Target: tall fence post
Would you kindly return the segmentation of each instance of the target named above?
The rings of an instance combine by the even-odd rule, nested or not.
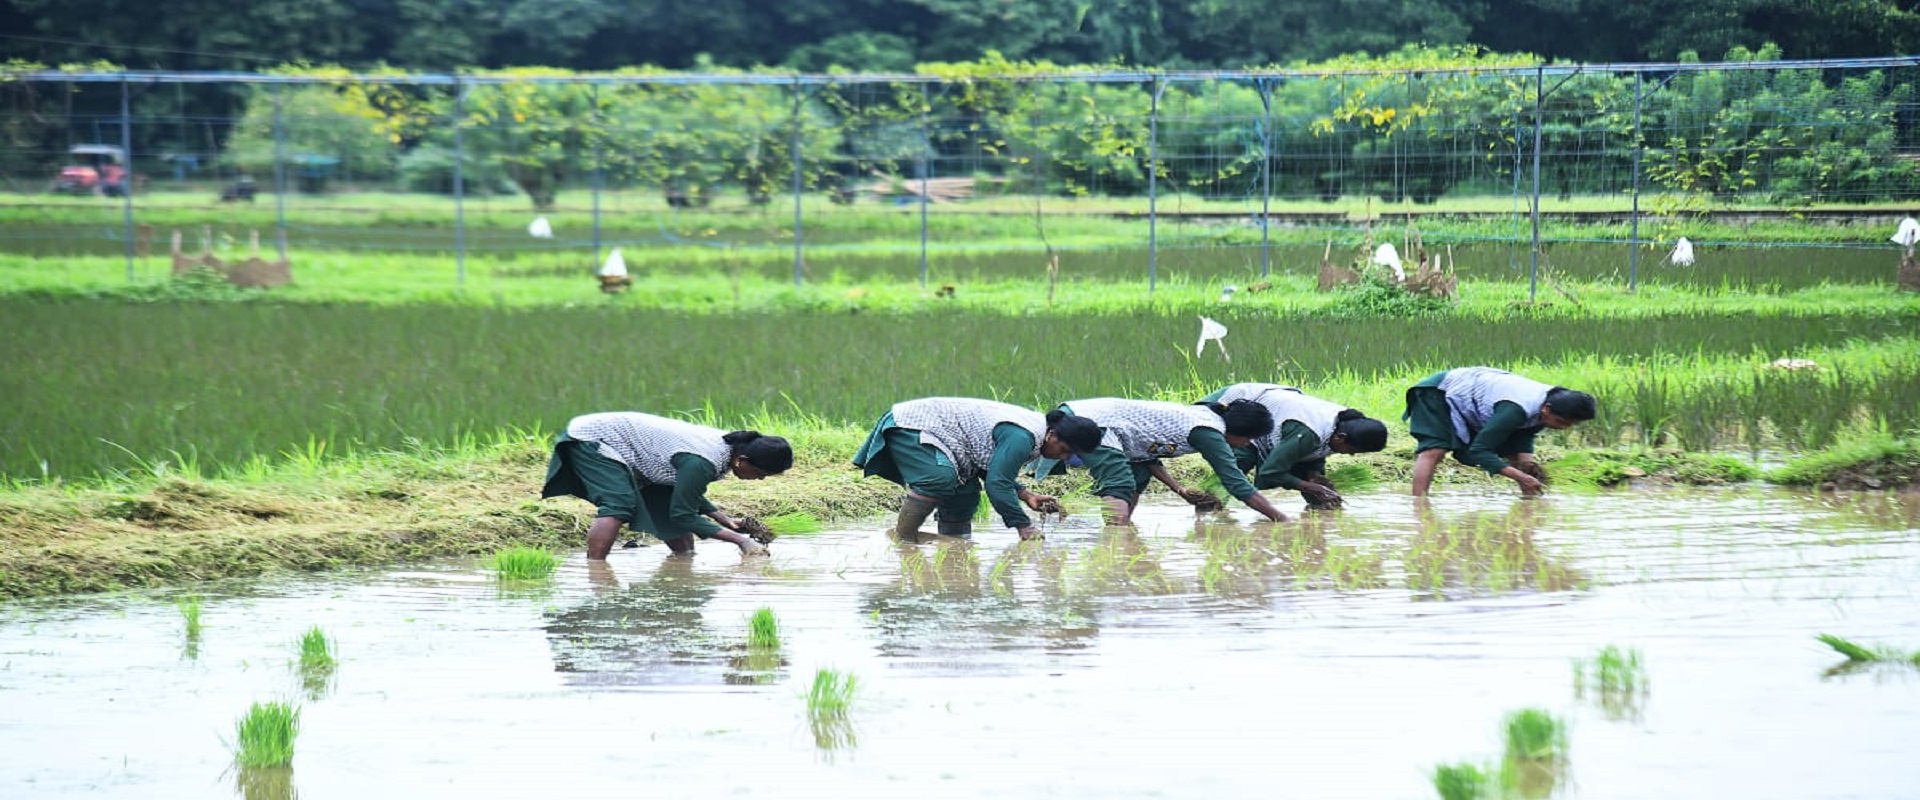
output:
[[[123,76],[120,103],[121,131],[121,148],[126,161],[122,178],[123,232],[124,253],[127,281],[131,283],[136,279],[135,268],[135,245],[133,213],[134,166],[135,162],[132,145],[130,103],[130,82]]]
[[[793,278],[795,287],[802,286],[804,271],[803,242],[801,129],[802,111],[805,95],[805,87],[797,75],[794,82],[794,96],[792,116],[792,188],[794,215],[794,257]]]
[[[605,185],[605,175],[603,142],[605,135],[605,127],[599,97],[599,84],[590,84],[590,100],[593,106],[594,134],[592,185],[592,231],[593,259],[591,263],[597,268],[601,261],[602,243],[602,195]]]
[[[1270,276],[1270,213],[1272,144],[1274,120],[1272,110],[1272,87],[1270,79],[1263,78],[1255,81],[1263,108],[1262,129],[1262,156],[1261,165],[1262,203],[1260,223],[1261,231],[1262,279]]]
[[[274,188],[276,204],[276,228],[279,256],[280,261],[286,261],[288,257],[286,243],[287,226],[286,221],[286,182],[285,129],[283,117],[283,84],[275,82],[272,95],[274,105],[273,113],[274,161]]]
[[[920,115],[920,134],[921,140],[917,168],[921,181],[920,220],[919,283],[923,291],[927,288],[929,277],[928,247],[929,243],[929,184],[932,165],[929,152],[931,148],[928,116],[931,100],[923,87],[922,109]]]
[[[456,284],[464,287],[466,249],[464,219],[464,144],[462,132],[464,125],[464,87],[457,77],[453,80],[454,163],[453,178],[453,189],[455,207]]]
[[[1149,177],[1149,295],[1155,291],[1157,284],[1157,174],[1158,168],[1157,135],[1158,110],[1162,87],[1156,75],[1150,82],[1149,153],[1148,169]]]
[[[1541,160],[1544,91],[1544,64],[1536,66],[1536,100],[1534,106],[1531,201],[1532,241],[1530,259],[1529,302],[1536,302],[1540,251],[1540,206]]]

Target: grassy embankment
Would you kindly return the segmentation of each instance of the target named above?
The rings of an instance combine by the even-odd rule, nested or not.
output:
[[[9,563],[0,566],[0,595],[24,595],[488,550],[507,543],[577,546],[585,504],[532,501],[544,463],[544,434],[578,411],[628,407],[685,412],[792,436],[804,455],[794,475],[758,484],[723,484],[718,499],[749,514],[799,510],[830,518],[868,514],[887,506],[892,487],[854,478],[843,462],[868,422],[893,399],[935,393],[994,395],[1035,406],[1098,393],[1185,398],[1234,380],[1294,381],[1390,421],[1397,433],[1389,452],[1366,460],[1381,479],[1400,481],[1410,445],[1396,419],[1401,388],[1437,367],[1493,362],[1600,395],[1603,418],[1552,445],[1795,451],[1913,431],[1913,404],[1884,401],[1914,395],[1920,348],[1911,335],[1920,305],[1879,285],[1653,285],[1629,296],[1615,280],[1564,281],[1530,306],[1524,281],[1467,281],[1455,309],[1407,318],[1351,294],[1319,295],[1297,274],[1222,307],[1211,283],[1174,276],[1149,298],[1142,283],[1075,281],[1053,289],[1031,277],[970,284],[949,300],[899,282],[816,281],[802,288],[724,268],[644,272],[633,295],[605,299],[563,274],[506,277],[511,293],[413,287],[412,267],[447,269],[444,257],[382,260],[346,255],[297,268],[300,284],[266,294],[102,280],[98,293],[49,286],[46,273],[117,271],[116,259],[11,259],[0,263],[7,386],[21,413],[9,414],[0,469],[14,484],[0,500]],[[1565,464],[1563,488],[1650,473],[1709,482],[1750,475],[1729,460],[1680,460],[1657,448],[1622,457],[1605,448]],[[1190,356],[1197,312],[1227,321],[1236,362]],[[1763,364],[1783,355],[1815,360],[1822,370],[1774,371]],[[1483,480],[1467,470],[1448,470],[1443,480]]]

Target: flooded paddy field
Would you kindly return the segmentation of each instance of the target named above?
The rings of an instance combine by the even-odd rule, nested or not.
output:
[[[1449,489],[1425,509],[1389,492],[1350,496],[1347,510],[1280,525],[1254,524],[1250,513],[1196,520],[1184,506],[1150,506],[1137,529],[1101,529],[1089,514],[1054,525],[1044,543],[1023,545],[986,525],[973,543],[896,544],[877,522],[776,541],[772,559],[742,564],[731,547],[707,542],[694,559],[669,559],[663,546],[616,550],[604,569],[570,555],[550,580],[504,586],[475,562],[460,561],[0,605],[0,797],[919,797],[1433,797],[1436,765],[1499,760],[1504,715],[1528,707],[1566,722],[1566,756],[1525,794],[1577,798],[1910,798],[1920,774],[1920,669],[1909,663],[1850,665],[1815,635],[1920,649],[1920,504],[1910,494],[1827,498],[1754,487],[1725,490],[1641,490],[1523,500],[1495,490]],[[291,771],[236,773],[228,743],[248,705],[276,699],[300,705],[300,730]],[[1644,674],[1624,693],[1577,685],[1575,665],[1610,646],[1637,651]],[[296,639],[316,625],[337,643],[338,667],[319,677],[297,670]],[[857,679],[845,714],[811,711],[807,694],[823,668]],[[763,607],[778,617],[778,649],[747,647],[748,617]],[[204,630],[187,637],[178,602],[200,600]]]

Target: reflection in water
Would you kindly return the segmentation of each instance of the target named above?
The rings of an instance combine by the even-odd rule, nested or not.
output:
[[[241,767],[233,772],[236,794],[244,800],[294,800],[299,797],[292,766],[280,767]]]
[[[1338,516],[1313,514],[1290,523],[1257,522],[1244,526],[1229,520],[1197,520],[1192,540],[1201,547],[1204,558],[1196,573],[1201,591],[1226,596],[1264,597],[1276,590],[1321,588],[1348,590],[1376,588],[1384,585],[1382,557],[1352,544],[1329,540],[1329,532],[1353,534],[1358,530],[1341,531]]]
[[[610,568],[588,574],[596,594],[575,607],[550,613],[545,627],[557,672],[569,673],[568,683],[600,685],[644,685],[711,682],[714,678],[685,675],[690,670],[705,673],[719,672],[728,663],[724,649],[703,630],[701,607],[712,598],[724,576],[695,571],[691,557],[671,556],[664,558],[648,579],[622,587]]]
[[[1461,513],[1449,520],[1425,502],[1417,503],[1419,530],[1410,543],[1404,561],[1408,588],[1436,599],[1447,599],[1450,591],[1467,593],[1504,592],[1527,588],[1543,591],[1559,591],[1587,586],[1589,578],[1539,549],[1533,540],[1545,504],[1533,499],[1519,499],[1505,512],[1474,511]]]
[[[898,560],[899,579],[867,592],[860,606],[879,635],[881,656],[917,660],[921,667],[972,671],[1031,668],[1034,664],[1018,657],[980,660],[979,653],[1011,653],[1036,649],[1055,654],[1070,654],[1088,649],[1098,632],[1094,599],[1070,596],[1062,579],[1066,556],[1049,551],[1042,541],[1018,542],[997,555],[986,577],[982,575],[981,547],[960,539],[923,545],[902,542],[892,550]]]
[[[1134,526],[1110,526],[1102,529],[1092,546],[1080,552],[1078,557],[1061,571],[1066,590],[1080,596],[1127,594],[1158,595],[1176,593],[1180,590]],[[1010,561],[1004,559],[995,567],[998,576],[1000,567],[1011,565]],[[997,590],[1005,583],[997,578],[994,584]]]
[[[832,753],[854,749],[858,744],[856,732],[849,716],[844,714],[822,715],[809,715],[809,729],[817,748],[828,762],[832,762]]]
[[[1563,784],[1568,765],[1567,759],[1526,759],[1509,757],[1504,761],[1500,781],[1506,794],[1529,800],[1543,800],[1553,795]]]

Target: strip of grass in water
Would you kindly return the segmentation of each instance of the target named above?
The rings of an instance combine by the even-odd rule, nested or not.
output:
[[[525,581],[545,579],[553,573],[559,564],[559,557],[544,549],[529,547],[511,547],[496,553],[491,557],[488,567],[495,572],[498,579],[512,581]]]
[[[1877,436],[1851,441],[1814,453],[1799,457],[1767,473],[1765,478],[1775,483],[1800,486],[1823,486],[1831,483],[1846,488],[1887,488],[1920,483],[1920,438]],[[1889,401],[1912,405],[1914,395],[1905,395]]]
[[[855,699],[858,685],[858,677],[851,673],[829,668],[819,668],[816,673],[806,698],[809,715],[816,718],[845,716]]]
[[[1817,636],[1818,640],[1844,656],[1851,662],[1875,663],[1886,662],[1905,662],[1920,667],[1920,651],[1910,652],[1884,645],[1863,645],[1836,635],[1822,633]]]
[[[236,721],[235,760],[241,768],[272,767],[286,766],[291,763],[299,727],[300,708],[284,702],[254,703],[247,713]]]
[[[781,642],[778,621],[773,610],[767,607],[758,608],[748,619],[748,645],[752,648],[770,650],[780,648]]]
[[[1626,450],[1588,450],[1568,454],[1551,462],[1550,475],[1552,484],[1557,487],[1601,487],[1614,486],[1639,479],[1693,485],[1719,485],[1752,481],[1760,477],[1760,470],[1749,462],[1730,456],[1665,449],[1634,448]]]

